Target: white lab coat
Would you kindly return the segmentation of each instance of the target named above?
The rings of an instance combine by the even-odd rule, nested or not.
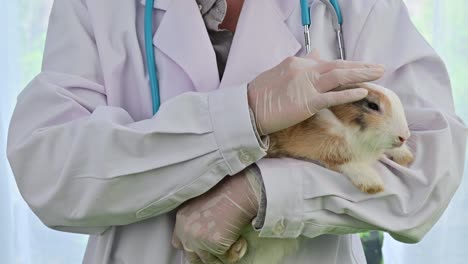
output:
[[[153,117],[146,69],[143,36],[144,0],[56,0],[51,14],[42,71],[19,96],[9,131],[8,156],[21,194],[38,217],[49,227],[64,231],[91,234],[84,263],[117,263],[122,264],[183,263],[182,252],[173,248],[170,243],[174,220],[174,209],[184,201],[203,193],[227,175],[233,175],[255,162],[259,166],[265,183],[267,200],[266,219],[260,235],[264,237],[297,238],[301,240],[297,253],[285,259],[285,263],[314,263],[321,264],[366,263],[360,242],[354,233],[370,229],[384,230],[403,242],[417,242],[426,234],[443,212],[458,186],[462,175],[467,132],[462,122],[455,114],[450,84],[444,64],[413,26],[401,0],[340,0],[344,21],[344,36],[348,59],[385,64],[387,73],[378,83],[394,90],[402,99],[411,128],[410,144],[417,158],[411,168],[404,168],[387,159],[375,164],[386,184],[386,191],[376,195],[361,194],[344,176],[314,164],[292,159],[263,159],[267,146],[258,141],[250,119],[246,95],[246,84],[262,72],[276,65],[286,57],[304,54],[299,1],[271,0],[245,0],[223,79],[220,83],[214,51],[194,0],[157,0],[154,7],[156,31],[154,39],[162,102],[161,110]],[[337,58],[335,34],[332,27],[331,15],[320,1],[312,1],[312,45],[327,59]]]

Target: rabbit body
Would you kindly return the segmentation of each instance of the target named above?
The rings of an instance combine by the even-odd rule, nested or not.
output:
[[[364,83],[355,86],[367,88],[369,93],[365,99],[352,103],[331,107],[320,111],[310,118],[296,125],[281,131],[270,134],[270,146],[266,157],[272,158],[289,157],[309,161],[317,161],[327,168],[341,173],[349,178],[353,184],[363,192],[372,194],[384,191],[384,183],[376,170],[372,166],[382,155],[386,155],[394,161],[407,167],[413,160],[413,156],[407,145],[405,144],[410,135],[402,104],[394,92],[385,88],[372,84]],[[298,249],[299,239],[271,239],[259,238],[257,233],[249,226],[242,236],[247,240],[248,248],[246,255],[239,263],[244,264],[276,264],[283,263],[283,258],[294,253]]]

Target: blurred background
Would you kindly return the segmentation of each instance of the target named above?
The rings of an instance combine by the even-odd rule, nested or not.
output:
[[[40,70],[46,31],[52,0],[18,0],[14,1],[0,0],[0,20],[1,24],[0,51],[0,126],[0,263],[11,264],[80,264],[88,237],[54,231],[45,227],[30,210],[20,196],[5,155],[7,129],[10,117],[16,101],[16,96],[21,90]],[[468,264],[468,251],[466,245],[468,238],[468,168],[466,168],[464,180],[448,209],[437,224],[420,243],[413,245],[402,244],[379,232],[361,234],[369,264],[437,264],[441,263],[454,264]],[[468,18],[468,0],[406,0],[407,4],[413,20],[419,30],[445,60],[451,76],[457,112],[464,120],[468,121]]]

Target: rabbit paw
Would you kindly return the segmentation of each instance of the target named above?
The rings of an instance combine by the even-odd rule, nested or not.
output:
[[[354,180],[353,182],[361,191],[369,194],[373,194],[378,193],[384,191],[384,185],[382,180],[378,176],[372,178],[362,179],[362,176],[359,180]]]
[[[375,170],[369,164],[359,163],[348,163],[339,166],[339,169],[347,176],[348,176],[355,186],[357,186],[361,191],[369,194],[373,194],[378,193],[384,191],[384,184],[381,178]]]
[[[389,159],[390,159],[403,166],[407,167],[413,162],[414,158],[413,154],[411,152],[406,144],[405,144],[400,147],[388,150],[385,153]]]

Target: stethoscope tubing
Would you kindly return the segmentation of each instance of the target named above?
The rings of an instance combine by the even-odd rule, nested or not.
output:
[[[146,61],[150,83],[153,111],[153,115],[156,114],[159,109],[160,105],[160,100],[159,85],[157,75],[156,62],[154,53],[153,42],[153,8],[154,0],[146,0],[145,10],[144,33],[145,41]]]

